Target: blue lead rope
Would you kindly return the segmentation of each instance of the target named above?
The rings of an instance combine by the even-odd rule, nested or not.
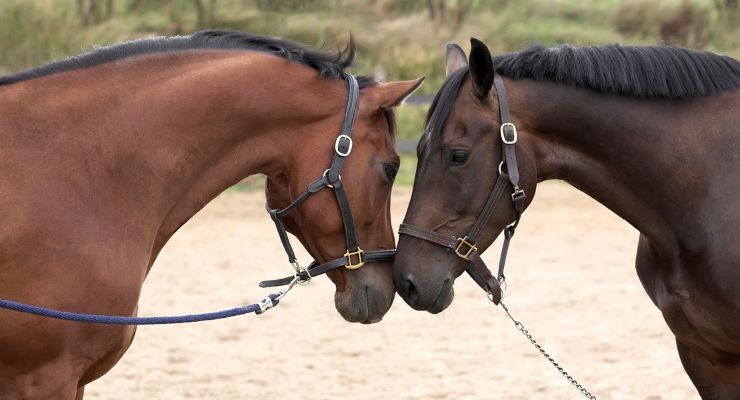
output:
[[[277,294],[271,294],[254,304],[215,312],[187,315],[163,317],[130,317],[101,315],[67,312],[0,299],[0,308],[47,317],[64,320],[88,323],[123,325],[146,325],[173,324],[206,321],[227,318],[250,313],[261,314],[278,304],[280,299],[285,292]]]

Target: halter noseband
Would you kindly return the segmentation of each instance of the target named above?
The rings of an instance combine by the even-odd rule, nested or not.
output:
[[[356,78],[344,72],[343,76],[348,86],[348,97],[342,129],[336,139],[334,146],[335,153],[330,166],[320,177],[309,185],[307,190],[286,207],[280,210],[265,206],[276,226],[277,231],[290,263],[295,270],[295,275],[285,278],[260,282],[259,287],[269,287],[287,285],[296,279],[300,282],[307,282],[314,276],[320,275],[340,267],[344,267],[348,269],[358,269],[368,262],[385,261],[392,261],[396,250],[384,250],[364,251],[358,244],[350,205],[345,191],[340,173],[345,159],[351,154],[353,143],[351,137],[359,102],[359,85]],[[321,264],[314,260],[307,268],[301,268],[291,245],[282,218],[298,208],[309,196],[325,188],[333,188],[339,207],[343,222],[346,241],[346,253],[341,257]]]
[[[494,75],[494,83],[498,99],[501,124],[500,135],[502,142],[502,161],[498,168],[498,177],[491,192],[476,221],[467,235],[459,238],[408,224],[401,224],[399,234],[416,237],[437,244],[454,252],[457,256],[471,262],[465,270],[478,285],[489,293],[489,298],[498,305],[502,297],[502,291],[501,286],[505,280],[504,270],[508,246],[518,224],[523,210],[526,197],[525,193],[519,186],[519,173],[515,145],[518,139],[517,130],[510,117],[507,98],[503,81],[497,71]],[[515,220],[504,229],[505,239],[502,248],[498,271],[495,278],[480,256],[476,243],[479,235],[509,187],[513,190],[510,195],[516,215]]]

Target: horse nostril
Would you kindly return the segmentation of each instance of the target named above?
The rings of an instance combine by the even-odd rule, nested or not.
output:
[[[408,301],[415,303],[418,299],[418,292],[415,285],[413,281],[413,277],[411,275],[407,275],[406,279],[403,285],[404,293],[402,293],[403,297]]]

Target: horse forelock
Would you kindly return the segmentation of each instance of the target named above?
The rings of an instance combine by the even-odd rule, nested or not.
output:
[[[441,132],[449,116],[458,97],[460,89],[469,73],[469,69],[466,66],[453,73],[444,83],[433,99],[426,116],[424,131],[421,143],[428,144],[441,137]]]

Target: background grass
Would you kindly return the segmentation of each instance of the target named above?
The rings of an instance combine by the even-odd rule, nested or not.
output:
[[[667,43],[729,54],[737,58],[740,53],[740,13],[737,0],[332,0],[3,0],[0,4],[0,74],[16,71],[82,52],[93,47],[146,36],[187,34],[198,29],[215,28],[233,29],[288,38],[330,50],[345,46],[351,31],[358,48],[358,63],[353,72],[362,73],[376,72],[390,80],[412,79],[425,74],[427,79],[419,93],[432,95],[444,80],[444,44],[455,41],[468,49],[470,36],[485,41],[494,53],[515,51],[536,43],[548,45],[567,43],[578,45],[615,43],[646,44]],[[426,105],[407,105],[399,110],[399,140],[416,140],[421,133]],[[416,158],[404,155],[397,182],[404,185],[412,182]]]

